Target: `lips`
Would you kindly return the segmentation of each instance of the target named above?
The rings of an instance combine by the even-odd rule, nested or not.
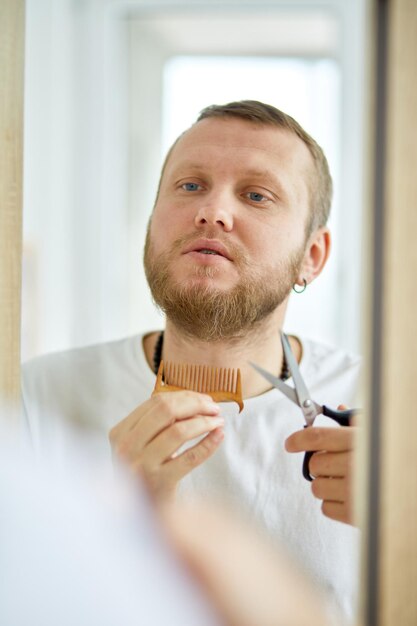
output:
[[[225,246],[218,241],[214,240],[206,239],[200,239],[187,246],[183,252],[183,254],[187,254],[193,252],[210,255],[218,255],[223,257],[228,260],[233,261],[229,254]]]

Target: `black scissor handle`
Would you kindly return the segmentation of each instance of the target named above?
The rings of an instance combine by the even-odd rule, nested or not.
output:
[[[307,451],[304,456],[302,471],[304,478],[308,481],[312,482],[314,478],[310,475],[309,468],[309,463],[312,456],[315,452],[316,451]]]
[[[322,409],[323,415],[324,415],[334,420],[340,424],[338,425],[345,426],[349,426],[351,418],[358,413],[358,409],[335,410],[323,405]]]
[[[340,426],[346,427],[350,425],[350,421],[354,415],[355,415],[359,412],[355,409],[339,410],[333,410],[326,406],[323,406],[323,415],[335,420]],[[302,471],[304,478],[309,481],[313,481],[313,478],[310,473],[309,468],[309,463],[312,456],[316,451],[307,451],[304,456]],[[304,428],[308,427],[308,425],[305,425]]]

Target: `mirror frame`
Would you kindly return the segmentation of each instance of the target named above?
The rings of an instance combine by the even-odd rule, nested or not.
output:
[[[368,523],[367,577],[364,583],[364,605],[363,622],[370,626],[390,626],[394,623],[411,626],[417,622],[416,572],[417,538],[415,523],[417,512],[417,425],[412,407],[416,345],[413,284],[417,268],[415,233],[417,229],[417,177],[414,172],[417,161],[417,141],[413,134],[417,104],[417,6],[414,0],[376,0],[374,6],[378,22],[375,71],[376,95],[369,119],[376,119],[372,168],[374,173],[373,256],[373,277],[371,359],[371,380],[370,493]],[[2,0],[0,7],[0,136],[2,143],[0,172],[0,397],[11,403],[18,404],[20,384],[20,316],[23,184],[24,20],[25,0]]]
[[[25,7],[24,0],[3,0],[0,4],[0,143],[1,147],[0,156],[0,401],[7,406],[8,411],[18,410],[20,395],[20,331],[21,307],[22,221],[23,187],[23,126]]]

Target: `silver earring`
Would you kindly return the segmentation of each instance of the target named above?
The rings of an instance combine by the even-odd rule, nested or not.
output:
[[[296,282],[293,286],[293,291],[298,294],[299,294],[303,293],[306,289],[307,285],[307,282],[305,278],[303,278],[303,287],[299,289],[296,288]]]

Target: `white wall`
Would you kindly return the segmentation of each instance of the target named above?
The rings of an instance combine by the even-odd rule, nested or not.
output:
[[[101,340],[126,332],[128,315],[127,255],[129,227],[127,198],[128,190],[128,107],[126,23],[111,16],[97,0],[80,3],[69,0],[27,0],[26,56],[24,218],[25,262],[23,317],[23,358],[38,353]]]

